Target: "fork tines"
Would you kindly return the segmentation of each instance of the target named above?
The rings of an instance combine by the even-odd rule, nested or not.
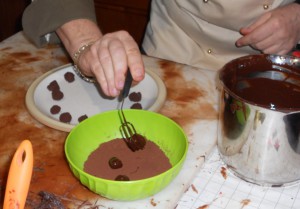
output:
[[[146,141],[144,137],[136,133],[136,131],[133,125],[129,122],[124,122],[120,127],[120,131],[127,145],[133,152],[139,150],[143,149],[146,143]]]

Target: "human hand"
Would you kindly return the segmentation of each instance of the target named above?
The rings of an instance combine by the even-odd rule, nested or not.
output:
[[[145,72],[142,57],[137,44],[131,36],[125,31],[117,31],[117,32],[105,34],[93,44],[82,54],[80,56],[77,62],[83,74],[90,76],[94,76],[97,80],[101,87],[105,95],[114,97],[118,95],[123,88],[125,80],[125,76],[128,68],[130,70],[134,81],[139,82],[144,78]]]
[[[236,41],[236,45],[239,47],[246,46],[248,45],[266,54],[276,54],[281,55],[286,54],[291,51],[293,47],[297,44],[300,39],[300,4],[293,3],[288,5],[275,9],[263,15],[250,25],[246,27],[241,28],[240,33],[244,36]]]

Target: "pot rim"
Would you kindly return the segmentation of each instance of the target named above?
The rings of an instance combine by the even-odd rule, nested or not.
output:
[[[251,101],[244,98],[243,98],[235,93],[224,83],[223,78],[225,74],[225,71],[229,69],[226,68],[231,64],[239,60],[246,59],[250,59],[258,57],[261,58],[265,58],[269,60],[274,64],[274,60],[274,59],[278,58],[283,59],[281,58],[287,59],[293,64],[297,63],[300,67],[300,60],[299,58],[288,55],[273,55],[261,54],[257,54],[255,55],[248,55],[240,57],[237,58],[230,61],[223,66],[218,73],[219,82],[221,83],[221,86],[224,90],[226,92],[233,97],[244,103],[252,105],[258,107],[270,110],[277,112],[280,112],[288,114],[298,112],[300,112],[300,106],[299,108],[295,107],[281,107],[274,109],[268,105],[260,104],[256,102]],[[275,64],[279,64],[277,63],[275,63]]]

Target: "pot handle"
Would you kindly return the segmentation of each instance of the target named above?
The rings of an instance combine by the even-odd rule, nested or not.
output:
[[[24,140],[19,146],[14,155],[10,166],[5,193],[4,204],[3,209],[16,209],[14,208],[22,209],[24,208],[29,188],[32,174],[33,162],[33,156],[32,145],[29,140]]]

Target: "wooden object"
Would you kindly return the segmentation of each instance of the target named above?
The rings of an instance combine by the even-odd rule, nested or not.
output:
[[[95,0],[95,9],[97,17],[98,24],[103,32],[106,33],[113,32],[119,30],[126,30],[131,34],[138,44],[141,44],[146,26],[147,25],[150,7],[150,0]]]
[[[1,25],[0,34],[0,41],[1,41],[5,39],[19,31],[22,30],[21,20],[23,12],[26,7],[32,1],[30,0],[1,0],[0,3],[0,27]]]

